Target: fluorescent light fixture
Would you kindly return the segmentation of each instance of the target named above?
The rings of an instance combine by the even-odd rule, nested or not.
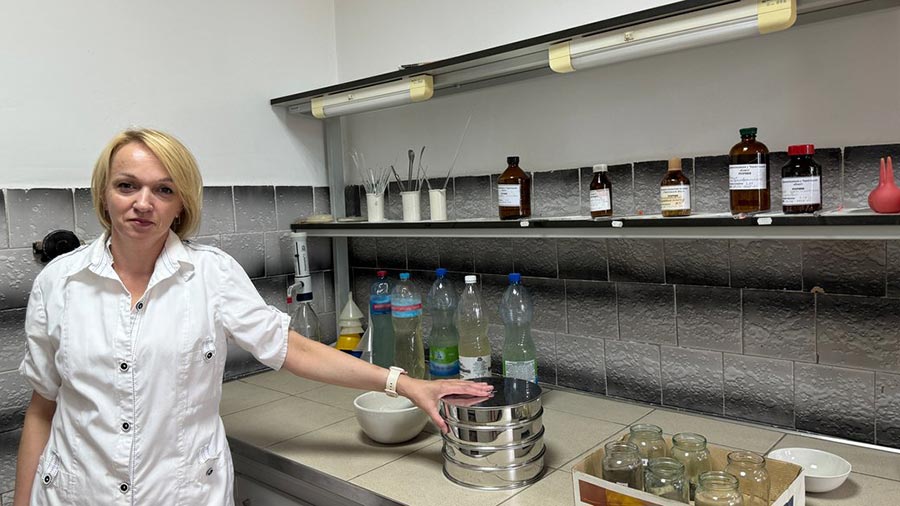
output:
[[[796,0],[742,0],[732,4],[629,27],[552,45],[549,50],[549,62],[552,70],[562,73],[655,55],[783,30],[792,26],[797,18]]]
[[[326,95],[311,99],[311,113],[317,118],[321,119],[350,114],[381,109],[430,99],[434,93],[433,79],[431,75],[420,75],[403,79],[399,81],[362,88],[335,95]]]

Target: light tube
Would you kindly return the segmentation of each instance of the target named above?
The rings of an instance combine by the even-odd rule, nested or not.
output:
[[[419,75],[395,82],[367,87],[336,95],[326,95],[311,99],[311,111],[314,116],[319,119],[387,108],[400,105],[428,100],[433,96],[433,78],[429,75]]]

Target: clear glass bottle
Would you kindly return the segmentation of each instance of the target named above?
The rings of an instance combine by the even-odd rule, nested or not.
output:
[[[519,156],[508,156],[507,161],[508,166],[498,179],[498,194],[499,216],[501,220],[527,218],[531,216],[531,179],[526,172],[519,167]]]
[[[686,481],[684,473],[685,469],[682,463],[670,457],[651,458],[645,467],[644,476],[644,491],[657,496],[688,504],[689,499],[689,486]]]
[[[602,479],[637,490],[643,490],[643,466],[637,446],[633,443],[618,441],[606,443],[604,456],[602,460]]]
[[[812,156],[815,152],[813,144],[788,146],[789,161],[782,169],[782,194],[783,210],[784,214],[807,213],[816,212],[822,210],[822,167],[813,160]]]
[[[421,379],[426,379],[427,372],[425,364],[424,348],[421,323],[422,307],[421,297],[409,280],[410,274],[406,272],[400,274],[400,281],[393,289],[391,297],[391,307],[392,321],[395,338],[394,365],[405,369],[410,377]]]
[[[729,175],[730,205],[732,214],[753,213],[770,210],[770,187],[769,150],[764,144],[756,140],[757,128],[752,127],[740,129],[741,142],[732,147],[729,154]]]
[[[740,491],[743,497],[744,506],[769,506],[770,480],[764,456],[748,451],[733,451],[728,454],[725,471],[738,479]]]
[[[311,305],[311,301],[295,301],[292,304],[296,306],[292,311],[289,328],[303,336],[315,341],[322,342],[319,320]]]
[[[689,433],[685,432],[674,435],[672,439],[673,447],[672,445],[671,456],[680,462],[685,466],[685,477],[689,482],[690,492],[689,496],[690,500],[694,500],[696,491],[698,484],[700,474],[711,470],[711,460],[710,453],[707,447],[707,441],[704,436],[694,433]]]
[[[592,218],[605,217],[612,216],[612,185],[608,175],[607,165],[603,164],[598,164],[593,166],[593,178],[590,184],[589,189],[590,214]]]
[[[720,471],[709,471],[700,475],[699,482],[694,504],[696,506],[745,506],[739,489],[738,480],[732,475],[728,473]]]
[[[691,212],[691,189],[689,179],[683,174],[681,158],[671,158],[668,163],[668,169],[666,174],[662,180],[660,186],[660,195],[661,213],[663,217],[669,217],[690,216]]]
[[[645,467],[650,459],[661,457],[666,457],[668,453],[668,447],[662,435],[662,429],[658,426],[650,424],[635,424],[630,427],[630,432],[627,441],[635,443],[638,447]]]

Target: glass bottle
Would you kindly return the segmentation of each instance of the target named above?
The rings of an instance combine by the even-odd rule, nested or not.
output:
[[[408,375],[413,378],[426,379],[426,372],[421,320],[422,310],[421,297],[409,280],[410,274],[405,272],[400,274],[400,282],[394,286],[391,296],[391,312],[395,339],[394,364],[406,370]]]
[[[315,341],[322,342],[322,337],[320,331],[320,326],[318,317],[312,307],[311,300],[296,300],[293,302],[296,306],[292,312],[289,328],[303,336]]]
[[[644,471],[644,491],[654,495],[687,504],[689,499],[689,485],[685,482],[684,465],[671,457],[651,458]]]
[[[519,156],[508,156],[507,161],[508,166],[498,179],[498,194],[499,214],[500,220],[512,219],[529,218],[531,214],[531,180],[527,173],[519,168]]]
[[[813,144],[805,145],[793,145],[788,147],[789,161],[782,169],[782,194],[783,210],[784,214],[810,213],[822,210],[822,167],[811,158],[815,151]]]
[[[769,475],[765,466],[765,457],[750,451],[733,451],[728,454],[725,471],[738,479],[740,491],[743,497],[744,506],[765,506],[769,505],[770,483]]]
[[[612,186],[608,176],[607,164],[598,164],[593,166],[593,178],[590,184],[589,190],[590,208],[590,214],[592,218],[612,216]]]
[[[630,427],[630,432],[627,440],[637,445],[645,466],[647,465],[649,459],[661,457],[666,457],[668,448],[662,436],[662,429],[656,425],[648,424],[635,424]]]
[[[732,475],[728,473],[720,471],[709,471],[700,475],[699,482],[694,504],[696,506],[744,506],[741,494],[738,487],[738,480]]]
[[[690,495],[689,493],[690,500],[694,500],[696,490],[698,485],[699,476],[703,473],[711,470],[711,460],[710,453],[707,447],[707,442],[706,438],[699,434],[686,432],[677,434],[672,439],[673,444],[671,452],[671,456],[680,462],[685,466],[685,478],[689,481]]]
[[[643,467],[638,449],[634,443],[618,441],[606,443],[604,456],[602,460],[602,479],[637,490],[643,490]]]
[[[668,169],[666,174],[662,180],[660,186],[660,191],[661,213],[663,217],[668,217],[689,216],[691,212],[690,180],[683,173],[680,158],[671,158],[668,163]]]
[[[770,210],[770,202],[769,150],[764,144],[756,140],[757,128],[740,128],[741,141],[732,147],[729,154],[729,173],[730,205],[732,214],[751,213]]]

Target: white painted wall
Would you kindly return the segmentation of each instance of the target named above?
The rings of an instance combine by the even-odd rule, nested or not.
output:
[[[206,184],[326,184],[321,122],[288,115],[269,106],[268,99],[336,82],[333,2],[324,0],[213,0],[134,2],[111,0],[80,2],[53,0],[40,2],[4,2],[0,26],[0,187],[67,187],[88,185],[91,167],[103,146],[115,132],[132,125],[149,126],[169,131],[185,142],[198,158]]]
[[[761,140],[774,150],[784,150],[788,144],[809,142],[825,147],[900,142],[900,9],[890,9],[795,27],[785,32],[604,67],[441,98],[414,105],[353,116],[347,121],[350,146],[364,153],[369,163],[391,163],[399,153],[402,167],[406,148],[429,145],[425,157],[433,175],[446,170],[467,116],[472,111],[472,123],[455,170],[456,174],[479,174],[503,171],[507,154],[520,154],[523,168],[537,170],[665,158],[677,155],[725,154],[737,140],[740,126],[759,126]],[[344,47],[346,0],[337,0],[338,49]],[[444,25],[457,26],[467,18],[467,8],[443,11]],[[391,46],[393,34],[370,40],[369,47]],[[437,58],[449,51],[447,40],[432,43]],[[340,76],[357,74],[354,68],[344,68],[345,56],[341,56]],[[505,14],[493,18],[493,23],[501,26]],[[348,180],[358,180],[355,174],[347,174]]]

